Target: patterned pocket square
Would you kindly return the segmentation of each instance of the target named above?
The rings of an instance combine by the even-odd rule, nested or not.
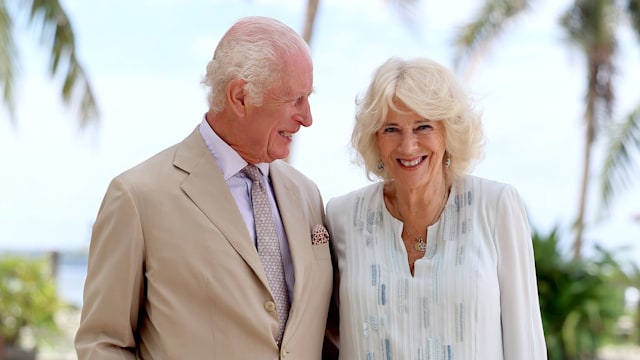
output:
[[[328,232],[326,228],[322,225],[318,224],[312,227],[312,245],[318,245],[328,243],[330,237]]]

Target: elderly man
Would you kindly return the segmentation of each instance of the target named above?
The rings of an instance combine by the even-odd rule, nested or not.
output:
[[[313,182],[281,160],[288,155],[292,139],[299,129],[313,124],[308,100],[313,88],[313,69],[309,48],[295,31],[278,21],[260,16],[240,19],[231,27],[218,44],[203,81],[210,89],[208,110],[201,122],[187,138],[116,177],[109,186],[93,229],[81,322],[75,341],[79,359],[278,359],[320,359],[332,283],[332,269],[321,195]]]

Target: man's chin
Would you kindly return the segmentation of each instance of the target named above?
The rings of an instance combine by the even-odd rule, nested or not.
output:
[[[285,159],[289,156],[290,152],[288,148],[283,147],[277,148],[271,147],[267,152],[263,154],[261,163],[262,162],[266,162],[266,163],[275,161],[276,160],[281,160]]]
[[[274,154],[274,159],[286,160],[288,159],[290,154],[290,150],[287,148],[286,150],[278,151],[278,152]]]

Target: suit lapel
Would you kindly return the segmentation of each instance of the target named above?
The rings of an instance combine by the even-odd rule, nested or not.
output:
[[[264,284],[268,284],[267,278],[245,224],[226,182],[216,162],[204,144],[197,127],[185,140],[178,145],[174,161],[174,165],[189,174],[180,186],[184,192],[219,230],[238,253],[242,257]]]
[[[306,279],[313,254],[311,250],[310,226],[307,219],[303,216],[303,206],[302,202],[304,197],[299,188],[286,174],[286,166],[277,161],[270,165],[270,175],[281,218],[286,232],[294,267],[295,278],[294,291],[294,304],[292,304],[292,310],[294,310],[293,305],[305,303],[305,292],[303,286],[307,283]]]
[[[190,199],[220,231],[231,245],[251,268],[260,280],[268,287],[268,280],[242,217],[236,205],[235,201],[217,164],[206,147],[197,128],[185,140],[178,145],[173,165],[189,174],[180,186]],[[270,175],[275,196],[286,233],[293,262],[295,278],[294,293],[290,323],[295,321],[297,317],[295,309],[305,303],[305,292],[303,287],[308,281],[309,268],[313,254],[311,250],[310,226],[302,210],[304,197],[299,188],[288,176],[286,165],[276,161],[270,165]]]

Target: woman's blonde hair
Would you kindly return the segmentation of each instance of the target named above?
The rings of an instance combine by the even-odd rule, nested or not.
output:
[[[403,105],[420,116],[433,121],[442,121],[444,125],[446,153],[450,158],[450,163],[445,172],[450,180],[454,181],[471,172],[474,166],[482,157],[485,142],[480,113],[476,111],[470,96],[464,90],[453,73],[442,65],[425,58],[418,58],[406,60],[392,57],[374,71],[372,80],[363,97],[356,101],[357,108],[352,136],[352,144],[357,153],[356,162],[364,167],[369,180],[374,176],[384,179],[390,179],[390,173],[385,169],[380,167],[381,159],[376,133],[382,126],[390,111],[402,112],[399,106]]]

